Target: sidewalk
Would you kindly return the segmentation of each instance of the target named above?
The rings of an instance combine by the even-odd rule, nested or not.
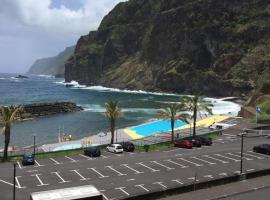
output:
[[[245,180],[238,182],[223,185],[191,192],[161,198],[158,200],[216,200],[223,199],[226,197],[232,197],[238,194],[242,194],[253,191],[265,188],[270,188],[270,175],[266,176]]]

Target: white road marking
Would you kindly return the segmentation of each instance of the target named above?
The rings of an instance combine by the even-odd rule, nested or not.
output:
[[[199,164],[185,159],[183,158],[176,158],[178,159],[189,163],[193,164],[198,167],[201,166],[203,166],[203,164]]]
[[[93,159],[89,157],[82,154],[79,154],[79,156],[80,156],[87,159],[87,160],[91,160]]]
[[[219,173],[220,176],[227,176],[229,174],[225,173]]]
[[[247,169],[249,170],[245,170],[248,172],[254,171],[256,169]]]
[[[137,153],[132,152],[128,152],[128,154],[133,155]]]
[[[258,159],[265,159],[265,157],[257,156],[247,153],[243,153],[243,154],[248,156],[257,158]],[[236,152],[240,154],[242,153],[240,152]]]
[[[155,182],[152,184],[157,184],[161,186],[162,186],[163,189],[167,189],[167,186],[164,185],[163,182]]]
[[[17,163],[20,169],[24,169],[26,167],[22,167],[19,162],[18,160]]]
[[[175,154],[176,158],[178,156],[182,156],[182,154]]]
[[[165,153],[170,152],[178,151],[180,149],[178,148],[174,149],[165,151],[162,152],[167,152]]]
[[[214,154],[217,156],[222,157],[227,159],[232,160],[236,162],[237,162],[241,161],[230,157],[229,157],[219,154]]]
[[[157,170],[150,167],[146,165],[141,162],[138,163],[135,164],[137,164],[145,167],[146,168],[150,169],[152,173],[153,172],[157,172],[161,170]]]
[[[96,173],[101,177],[98,178],[106,178],[110,176],[106,176],[99,172],[94,168],[88,168],[86,169],[90,169]]]
[[[1,179],[0,178],[0,182],[4,183],[13,187],[13,183],[8,182]],[[15,185],[16,188],[19,188],[17,187],[19,186]],[[25,188],[26,187],[23,187],[19,189]]]
[[[176,179],[171,181],[176,182],[182,185],[185,184],[179,180],[181,179]]]
[[[229,155],[241,158],[242,157],[240,155],[236,155],[231,153],[227,153],[225,154]],[[242,158],[248,160],[248,161],[253,160],[252,158],[248,158],[244,156]]]
[[[102,194],[105,199],[105,200],[109,200],[109,198],[108,197],[104,195],[104,192],[107,190],[99,190]]]
[[[240,171],[234,171],[234,174],[240,174]]]
[[[205,178],[208,178],[213,179],[214,178],[213,175],[204,175]]]
[[[116,188],[114,189],[120,190],[128,196],[131,195],[129,193],[124,190],[124,188],[127,188],[125,187],[118,187],[120,188]]]
[[[169,162],[181,167],[182,168],[186,168],[190,166],[186,166],[171,160],[172,159],[167,159],[169,160],[163,160]]]
[[[115,169],[111,166],[104,166],[110,169],[118,174],[118,176],[123,176],[128,174],[124,174]]]
[[[52,158],[48,158],[53,161],[55,165],[59,165],[64,163],[61,163]]]
[[[36,186],[45,186],[50,184],[47,184],[43,183],[43,182],[40,178],[39,176],[43,174],[34,174],[30,176],[35,176],[39,182],[40,184]]]
[[[23,188],[20,184],[19,180],[17,179],[22,177],[20,176],[16,176],[15,178],[16,184],[19,189],[26,188],[24,185]]]
[[[27,172],[29,173],[38,172],[38,170],[28,170]]]
[[[86,178],[78,172],[80,170],[78,169],[74,170],[69,170],[75,172],[81,179],[80,178],[81,181],[88,180],[91,178]]]
[[[56,174],[56,176],[62,181],[58,183],[66,183],[71,181],[69,180],[67,181],[62,178],[59,173],[60,172],[51,172],[51,174]]]
[[[45,165],[41,165],[36,159],[35,162],[37,165],[37,166],[34,167],[40,167]]]
[[[216,164],[217,163],[210,162],[206,160],[201,159],[196,157],[190,157],[192,158],[206,163],[212,165]]]
[[[64,156],[68,159],[72,161],[70,162],[78,162],[78,160],[76,160],[68,156]]]
[[[168,170],[172,170],[176,168],[172,168],[162,164],[156,161],[151,161],[149,162],[154,163],[167,169]]]
[[[190,177],[187,179],[192,180],[193,180],[194,182],[195,178],[196,177]],[[198,178],[197,180],[196,178],[196,182],[199,182]]]
[[[108,156],[100,155],[102,158],[108,158]]]
[[[127,179],[127,181],[135,181],[135,179],[131,178],[133,179]]]
[[[150,191],[148,189],[143,186],[146,184],[141,184],[139,185],[135,185],[135,187],[139,187],[148,192]]]
[[[210,159],[218,161],[224,164],[229,163],[228,161],[224,161],[213,157],[207,155],[203,155],[203,157],[210,158]]]
[[[135,174],[140,174],[145,172],[142,172],[130,167],[130,166],[127,165],[129,164],[121,164],[121,166],[124,166],[131,170],[135,172]]]

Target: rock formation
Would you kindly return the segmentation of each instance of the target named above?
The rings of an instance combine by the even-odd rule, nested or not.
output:
[[[268,0],[232,0],[228,1],[220,0],[132,0],[125,2],[119,3],[102,21],[97,31],[92,31],[87,35],[81,36],[75,48],[75,52],[67,62],[65,66],[65,81],[75,80],[84,85],[101,85],[109,87],[171,92],[182,93],[201,93],[212,96],[244,96],[250,94],[254,88],[261,75],[267,73],[270,66],[270,8]]]

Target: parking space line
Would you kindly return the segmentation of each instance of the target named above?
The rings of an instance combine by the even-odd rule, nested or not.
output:
[[[195,178],[195,177],[190,177],[186,179],[193,180],[194,182]],[[197,180],[196,178],[196,182],[199,182],[198,178]]]
[[[225,154],[229,155],[241,158],[242,157],[240,155],[236,155],[231,153],[227,153]],[[244,156],[242,158],[248,160],[248,161],[253,160],[252,158],[248,158]]]
[[[185,184],[179,180],[181,179],[176,179],[171,181],[176,182],[182,185]]]
[[[118,187],[120,188],[116,188],[114,189],[120,190],[125,194],[128,196],[131,195],[129,193],[124,190],[124,188],[127,188],[125,187]]]
[[[81,179],[79,180],[83,181],[88,180],[91,178],[86,178],[78,172],[80,170],[78,169],[74,170],[69,170],[75,172]]]
[[[108,156],[100,155],[102,158],[108,158]]]
[[[178,156],[182,156],[182,154],[175,154],[176,158]]]
[[[171,160],[172,159],[167,159],[169,160],[163,160],[169,162],[181,167],[182,168],[186,168],[190,166],[186,166]]]
[[[258,159],[265,159],[265,157],[257,156],[247,153],[243,153],[243,154],[248,156],[257,158]],[[236,153],[240,153],[242,152],[238,152]]]
[[[241,161],[230,157],[229,157],[219,154],[214,154],[214,155],[225,158],[231,160],[236,161],[234,162],[238,162]]]
[[[118,176],[123,176],[128,174],[124,174],[115,169],[111,166],[105,166],[105,167],[110,169],[118,174]]]
[[[246,152],[252,153],[258,155],[262,155],[261,153],[257,153],[252,151],[248,151]],[[269,159],[270,156],[265,154],[263,154],[263,156],[268,157]]]
[[[145,172],[143,172],[139,171],[131,167],[127,164],[121,164],[121,166],[124,166],[131,170],[135,172],[135,174],[140,174]]]
[[[192,158],[206,163],[212,165],[216,164],[217,163],[210,162],[206,160],[201,159],[196,157],[190,157]]]
[[[108,197],[104,195],[104,192],[107,190],[99,190],[102,194],[105,200],[109,200],[109,198]]]
[[[106,176],[101,173],[94,168],[86,168],[89,169],[93,171],[99,175],[100,177],[98,178],[107,178],[110,176]]]
[[[87,160],[91,160],[93,159],[89,157],[82,154],[79,154],[79,156],[80,156],[87,159]]]
[[[72,161],[70,162],[78,162],[78,160],[76,160],[68,156],[66,156],[64,157],[68,159]]]
[[[156,161],[151,161],[149,162],[154,163],[167,169],[168,170],[172,170],[176,168],[172,168],[162,164]]]
[[[45,186],[50,184],[47,184],[43,183],[43,182],[40,178],[39,176],[43,174],[33,174],[30,176],[35,176],[39,182],[40,184],[36,186]]]
[[[64,163],[61,163],[52,158],[48,158],[53,161],[55,165],[59,165]]]
[[[19,189],[26,188],[25,186],[21,186],[19,180],[17,179],[22,177],[20,176],[16,176],[15,178],[16,184]]]
[[[214,178],[213,175],[204,175],[205,178],[208,178],[213,179]]]
[[[35,162],[35,163],[38,165],[33,167],[40,167],[45,165],[41,165],[36,159]]]
[[[171,152],[178,151],[180,149],[178,148],[174,149],[165,151],[162,151],[166,153]]]
[[[137,163],[135,163],[142,166],[151,170],[151,172],[157,172],[161,170],[154,169],[146,165],[141,162]]]
[[[207,155],[203,155],[203,157],[210,158],[210,159],[218,161],[224,164],[229,163],[228,161],[224,161],[213,157]]]
[[[51,172],[51,174],[56,174],[56,176],[62,181],[58,183],[66,183],[71,181],[69,180],[67,181],[62,178],[59,173],[60,172]]]
[[[147,192],[151,191],[144,187],[145,184],[141,184],[139,185],[135,185],[135,187],[139,187],[146,191]]]
[[[163,189],[167,189],[167,186],[164,185],[163,182],[156,182],[152,183],[155,184],[156,186],[156,184],[161,186]]]
[[[185,159],[183,158],[176,158],[178,159],[192,164],[198,167],[201,166],[203,166],[203,164],[199,164]]]
[[[254,171],[256,169],[247,169],[249,170],[245,170],[248,172]]]
[[[20,169],[24,169],[26,167],[22,167],[19,162],[20,161],[17,161],[17,165],[18,165]]]

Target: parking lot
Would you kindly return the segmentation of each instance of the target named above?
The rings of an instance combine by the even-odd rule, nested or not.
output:
[[[31,192],[83,185],[87,185],[91,184],[98,188],[104,195],[104,199],[122,199],[128,197],[151,192],[159,191],[182,186],[196,182],[217,179],[225,176],[229,176],[235,173],[239,173],[240,165],[240,138],[223,136],[215,141],[212,147],[204,146],[200,148],[186,149],[174,148],[158,151],[146,153],[140,152],[117,154],[106,152],[102,152],[102,156],[98,158],[91,158],[84,155],[68,156],[43,160],[37,160],[35,166],[28,166],[24,167],[18,162],[16,181],[17,195],[16,199],[28,199]],[[266,138],[245,138],[243,161],[244,161],[244,171],[247,172],[268,168],[270,163],[269,156],[252,152],[252,147],[256,144],[265,143]],[[1,199],[11,199],[12,195],[13,171],[12,163],[5,163],[0,165],[0,185]]]

